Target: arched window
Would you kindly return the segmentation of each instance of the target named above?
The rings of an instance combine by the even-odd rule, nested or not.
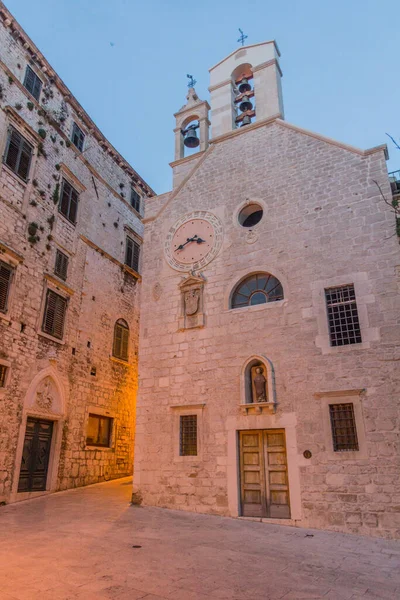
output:
[[[115,324],[114,331],[113,352],[113,356],[122,360],[128,361],[129,332],[129,328],[128,325],[124,319],[118,319]]]
[[[269,273],[257,273],[249,276],[240,282],[235,289],[232,295],[231,302],[231,309],[277,301],[283,299],[283,289],[279,280]]]

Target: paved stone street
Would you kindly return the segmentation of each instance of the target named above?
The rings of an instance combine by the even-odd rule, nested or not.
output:
[[[133,507],[129,505],[131,490],[130,478],[65,492],[0,508],[0,600],[100,600],[104,599],[115,600],[196,600],[319,599],[400,599],[400,544],[396,542],[308,530],[152,508]]]

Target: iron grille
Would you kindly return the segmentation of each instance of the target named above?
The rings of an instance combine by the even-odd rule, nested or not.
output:
[[[354,285],[341,286],[341,287],[325,289],[331,345],[334,346],[339,346],[360,343],[362,342]]]
[[[197,415],[185,415],[180,417],[180,456],[197,456]]]
[[[55,274],[61,278],[61,279],[66,280],[67,276],[68,264],[68,256],[64,254],[64,253],[57,249],[56,254],[55,268],[54,270]]]
[[[126,245],[125,264],[137,272],[139,272],[140,245],[138,243],[128,236],[127,235],[126,241]]]
[[[354,408],[352,403],[346,404],[334,404],[329,406],[333,441],[334,451],[338,452],[343,451],[359,450],[355,419],[354,414]]]
[[[0,262],[0,312],[6,312],[8,307],[8,300],[11,282],[13,270],[9,265],[1,261]]]
[[[73,125],[71,139],[72,142],[81,153],[83,150],[85,135],[78,125],[74,122]]]
[[[5,385],[6,376],[7,368],[5,365],[0,365],[0,388],[4,387]]]
[[[4,160],[5,164],[15,173],[25,181],[27,180],[29,173],[33,149],[23,136],[12,127],[9,130]]]
[[[77,191],[65,180],[62,180],[62,186],[60,202],[59,207],[59,211],[70,221],[75,225],[77,216],[78,200],[79,196]]]
[[[28,64],[26,71],[24,82],[24,86],[31,94],[37,101],[39,101],[42,85],[42,81],[30,67]]]

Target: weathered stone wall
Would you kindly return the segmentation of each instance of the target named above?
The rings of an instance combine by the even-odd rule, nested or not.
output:
[[[148,202],[150,219],[145,228],[140,347],[140,376],[136,432],[134,489],[146,504],[228,515],[238,515],[238,491],[236,430],[285,427],[293,524],[389,537],[399,535],[400,466],[398,361],[400,336],[398,283],[395,278],[395,266],[399,264],[399,248],[393,214],[383,201],[372,179],[378,180],[388,198],[390,193],[383,149],[370,154],[350,150],[276,121],[262,127],[249,127],[210,147],[207,156],[176,196],[173,192],[157,219],[157,197]],[[181,302],[179,287],[183,274],[173,270],[164,259],[164,242],[169,230],[181,215],[202,209],[217,215],[223,223],[224,239],[220,254],[201,271],[207,280],[204,288],[205,328],[178,331]],[[364,343],[336,349],[328,345],[324,287],[355,282]],[[365,446],[356,459],[352,453],[332,453],[332,440],[323,427],[330,394],[358,399],[363,414],[360,429],[365,429]],[[275,368],[277,409],[275,414],[241,415],[240,374],[249,356],[268,356]],[[244,274],[260,270],[270,272],[283,282],[285,301],[229,311],[229,294]],[[200,457],[179,457],[176,423],[177,406],[206,403],[199,413]],[[248,198],[264,206],[263,220],[253,229],[256,239],[237,223],[237,211]],[[312,450],[312,459],[302,457],[305,449]]]
[[[49,369],[62,392],[63,408],[56,414],[44,411],[40,416],[53,420],[57,428],[57,442],[52,450],[48,490],[53,491],[127,475],[132,472],[135,399],[136,393],[139,302],[139,282],[124,266],[126,228],[141,236],[143,229],[140,216],[129,204],[131,183],[146,196],[150,189],[132,170],[101,135],[84,111],[78,113],[76,100],[64,93],[64,86],[57,76],[48,78],[51,69],[37,51],[37,59],[32,59],[32,44],[28,38],[23,47],[22,31],[16,23],[10,24],[3,21],[0,25],[0,151],[3,158],[9,124],[14,125],[35,147],[28,181],[24,182],[2,162],[0,168],[0,258],[14,260],[15,268],[8,313],[0,315],[0,362],[10,365],[6,387],[0,389],[0,501],[18,500],[21,496],[16,493],[26,418],[31,412],[29,405],[32,383]],[[68,298],[64,340],[58,341],[41,332],[43,303],[46,287],[50,286]],[[86,430],[89,411],[114,417],[111,449],[86,447]],[[58,210],[56,186],[64,175],[80,191],[77,221],[75,227]],[[122,317],[130,326],[129,362],[119,361],[112,357],[114,323]],[[28,63],[41,76],[44,86],[39,103],[22,87]],[[69,256],[68,276],[64,283],[53,274],[57,248]],[[69,141],[74,120],[86,134],[84,153],[80,153]],[[37,223],[39,240],[34,245],[28,242],[28,225]],[[45,130],[45,140],[38,136],[39,128]],[[92,367],[96,367],[96,375],[91,375]]]

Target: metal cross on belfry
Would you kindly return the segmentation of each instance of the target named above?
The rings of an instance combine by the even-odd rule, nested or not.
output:
[[[188,80],[189,78],[188,86],[189,88],[193,88],[197,82],[193,77],[192,75],[188,74],[187,75]]]
[[[244,46],[244,42],[248,37],[249,36],[245,35],[243,31],[240,28],[238,29],[241,35],[237,41],[238,42],[240,42],[242,46]]]

